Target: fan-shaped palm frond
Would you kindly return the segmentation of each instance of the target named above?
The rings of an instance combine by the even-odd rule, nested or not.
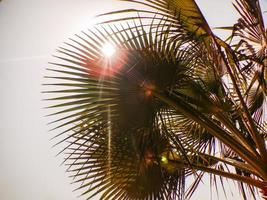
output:
[[[237,0],[235,6],[241,16],[238,22],[234,25],[233,32],[233,36],[240,38],[240,42],[236,45],[236,49],[243,62],[242,70],[245,72],[244,74],[249,77],[247,79],[249,83],[247,90],[248,103],[252,114],[254,114],[255,120],[260,123],[264,123],[265,119],[266,108],[266,74],[266,52],[267,36],[259,1],[241,1]]]
[[[90,143],[91,138],[85,137],[81,138],[78,142],[72,144],[72,146],[77,145],[77,147],[69,147],[69,155],[68,159],[70,167],[70,172],[74,173],[73,177],[82,184],[79,189],[85,188],[84,194],[92,192],[88,198],[90,198],[102,192],[101,199],[148,199],[152,198],[161,199],[174,199],[178,197],[177,190],[183,188],[185,172],[182,167],[178,170],[171,172],[161,167],[158,154],[168,149],[167,140],[154,129],[152,133],[150,129],[139,130],[136,134],[130,131],[118,132],[118,128],[110,124],[111,127],[106,128],[113,132],[111,135],[107,135],[108,130],[103,130],[102,133],[97,133],[94,139],[94,143]],[[180,197],[184,194],[182,191],[178,193]]]
[[[167,32],[156,37],[152,31],[146,33],[144,29],[126,30],[122,26],[123,31],[118,32],[113,28],[96,29],[96,32],[91,33],[96,39],[84,32],[85,38],[78,36],[79,40],[72,40],[72,44],[66,43],[70,48],[60,48],[59,53],[65,57],[57,56],[64,62],[60,64],[52,63],[54,67],[49,71],[58,72],[58,76],[46,76],[61,82],[50,85],[69,88],[46,92],[60,95],[48,100],[65,101],[51,107],[63,109],[54,113],[53,115],[65,114],[67,115],[52,123],[61,123],[55,128],[69,127],[56,137],[69,133],[67,137],[63,138],[60,142],[67,140],[71,143],[65,148],[69,155],[65,161],[72,160],[69,171],[75,172],[74,178],[78,178],[78,182],[82,182],[81,188],[87,188],[84,194],[95,190],[103,193],[103,198],[152,198],[174,198],[178,195],[183,195],[183,191],[177,194],[177,190],[184,187],[184,169],[170,173],[161,167],[158,160],[162,152],[167,150],[168,142],[164,145],[152,135],[157,135],[157,114],[165,106],[152,96],[150,90],[157,88],[159,91],[168,88],[177,87],[184,84],[190,77],[191,71],[189,55],[184,53],[179,43],[171,43],[166,36]],[[118,59],[109,60],[101,55],[101,46],[109,41],[117,48]],[[60,81],[70,81],[66,83]]]

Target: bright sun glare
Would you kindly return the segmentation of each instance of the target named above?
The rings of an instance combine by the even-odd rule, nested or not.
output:
[[[115,48],[111,43],[107,43],[103,45],[102,50],[103,54],[107,57],[111,57],[115,52]]]

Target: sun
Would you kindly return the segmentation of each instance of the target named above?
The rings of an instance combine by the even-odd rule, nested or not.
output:
[[[116,50],[114,46],[110,43],[105,43],[102,47],[102,51],[105,56],[109,58],[113,55],[114,55],[114,54]]]

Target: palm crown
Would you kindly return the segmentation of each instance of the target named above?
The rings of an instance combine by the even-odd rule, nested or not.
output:
[[[266,195],[267,168],[266,135],[266,116],[267,36],[259,1],[236,0],[234,4],[241,17],[234,26],[226,28],[233,31],[227,43],[213,33],[194,0],[124,0],[145,6],[144,10],[128,9],[104,14],[116,17],[99,25],[93,29],[76,36],[58,50],[57,58],[62,61],[53,63],[46,78],[55,81],[46,85],[59,88],[46,91],[49,100],[55,103],[50,107],[56,110],[53,114],[59,118],[52,122],[56,128],[63,130],[54,138],[58,138],[58,144],[64,142],[67,146],[62,150],[66,155],[65,163],[69,166],[68,170],[79,184],[83,194],[89,199],[101,192],[101,199],[188,199],[196,189],[204,174],[209,173],[215,179],[222,176],[237,181],[245,200],[250,195],[256,199],[258,189]],[[116,50],[116,54],[112,57],[103,56],[102,47],[107,43],[112,44]],[[188,177],[194,177],[194,183],[187,188],[186,183]]]

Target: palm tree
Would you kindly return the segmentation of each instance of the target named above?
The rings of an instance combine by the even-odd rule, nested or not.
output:
[[[237,0],[233,3],[240,15],[238,22],[231,27],[225,27],[233,32],[226,42],[214,34],[194,0],[123,0],[144,6],[144,10],[130,9],[111,12],[104,15],[112,18],[103,22],[87,32],[83,32],[59,48],[56,58],[62,61],[53,62],[46,78],[54,81],[48,84],[47,99],[54,103],[49,107],[55,111],[50,115],[58,117],[50,124],[55,124],[53,129],[62,129],[55,137],[57,144],[62,143],[66,144],[62,151],[66,157],[65,163],[75,182],[80,183],[79,191],[89,199],[100,193],[102,199],[189,199],[202,181],[204,174],[209,174],[216,187],[220,183],[223,187],[226,179],[235,180],[244,199],[258,198],[258,191],[262,192],[265,199],[267,195],[267,151],[266,146],[267,130],[266,108],[267,82],[267,33],[264,24],[261,8],[258,0]],[[110,57],[103,54],[102,48],[107,44],[112,45],[116,50],[116,54]],[[194,180],[191,185],[186,184],[192,176]]]

